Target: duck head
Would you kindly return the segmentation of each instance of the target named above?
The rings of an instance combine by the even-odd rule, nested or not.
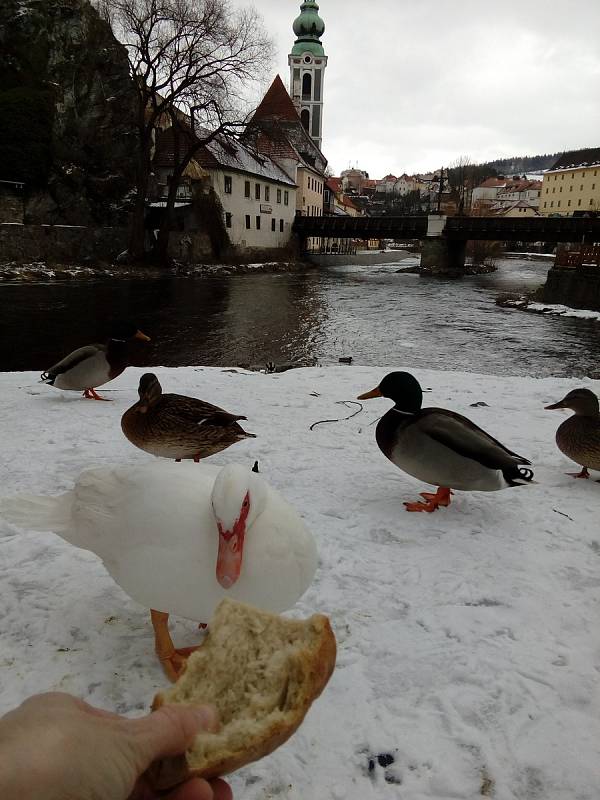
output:
[[[375,397],[386,397],[392,399],[399,410],[409,413],[415,413],[421,409],[422,403],[422,391],[419,383],[415,377],[409,373],[397,371],[387,374],[376,388],[370,391],[358,396],[359,400],[369,399]]]
[[[126,321],[121,321],[113,326],[110,337],[110,341],[117,341],[124,342],[133,339],[144,341],[150,341],[150,337],[140,331],[136,324]]]
[[[598,398],[591,390],[584,388],[579,388],[571,391],[559,402],[546,406],[545,409],[552,410],[562,408],[572,409],[577,415],[588,416],[598,416],[600,409]]]
[[[162,394],[162,387],[156,375],[152,373],[145,373],[140,379],[138,389],[139,398],[140,398],[138,408],[139,412],[145,414],[150,406],[158,401]]]
[[[217,581],[223,588],[228,589],[239,579],[242,566],[245,538],[266,506],[268,490],[266,485],[259,475],[238,464],[228,464],[217,475],[212,492],[212,506],[219,534],[219,543],[216,570]]]

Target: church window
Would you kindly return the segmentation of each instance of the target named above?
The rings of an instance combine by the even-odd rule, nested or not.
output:
[[[312,78],[310,73],[304,73],[302,80],[302,100],[311,100],[312,84]]]
[[[319,137],[320,127],[320,110],[321,110],[320,106],[315,106],[313,110],[312,127],[312,137]]]
[[[314,100],[319,101],[321,100],[321,77],[322,75],[321,70],[316,70],[314,77]]]
[[[308,109],[302,109],[300,117],[304,128],[308,131],[309,127],[310,119],[310,113]]]

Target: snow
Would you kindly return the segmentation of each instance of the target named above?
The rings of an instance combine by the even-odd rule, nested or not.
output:
[[[600,312],[584,309],[577,309],[561,304],[546,304],[534,302],[530,302],[527,307],[527,310],[544,313],[569,317],[576,317],[584,319],[591,319],[600,320]]]
[[[590,380],[513,378],[420,370],[414,372],[427,389],[426,402],[461,412],[534,462],[537,484],[494,493],[457,493],[450,507],[431,515],[406,513],[402,504],[427,488],[400,472],[381,455],[374,441],[374,423],[389,405],[387,400],[365,401],[363,411],[346,421],[310,424],[351,414],[335,401],[350,400],[379,383],[384,370],[354,366],[300,369],[272,375],[214,368],[155,368],[165,390],[192,394],[248,416],[247,428],[258,435],[210,459],[214,464],[260,462],[261,473],[301,512],[317,539],[321,560],[315,581],[291,614],[328,613],[340,647],[337,666],[330,683],[295,736],[272,755],[230,776],[237,800],[451,800],[489,796],[499,800],[598,800],[600,782],[600,531],[598,525],[599,484],[564,475],[575,467],[554,446],[554,432],[567,413],[543,408],[581,384],[599,393],[600,383]],[[53,534],[26,533],[0,520],[3,622],[0,631],[0,711],[7,710],[29,694],[49,688],[72,692],[99,706],[134,715],[147,710],[155,691],[167,683],[154,656],[149,614],[118,589],[94,554],[73,548]],[[70,487],[82,468],[100,463],[145,464],[150,457],[132,447],[120,433],[119,415],[135,401],[140,369],[130,369],[102,391],[113,403],[94,403],[37,383],[37,373],[0,374],[3,456],[0,468],[0,494],[57,493]],[[201,635],[194,624],[179,620],[172,627],[177,645],[193,644]]]

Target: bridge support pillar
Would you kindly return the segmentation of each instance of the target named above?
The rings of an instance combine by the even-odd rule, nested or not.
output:
[[[421,261],[421,273],[451,277],[461,277],[464,273],[466,246],[466,241],[450,239],[442,237],[428,237],[422,240]]]

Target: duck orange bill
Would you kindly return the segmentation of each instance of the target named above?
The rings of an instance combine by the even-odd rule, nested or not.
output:
[[[377,397],[382,397],[382,394],[378,386],[376,388],[370,391],[360,395],[356,399],[361,400],[369,399]]]
[[[134,335],[134,338],[143,341],[151,341],[151,338],[139,330],[138,329]]]
[[[221,522],[217,522],[219,537],[219,543],[216,570],[216,578],[219,584],[225,589],[230,589],[239,578],[242,565],[244,541],[246,530],[246,521],[250,506],[244,501],[239,518],[235,522],[231,531],[224,529]]]

